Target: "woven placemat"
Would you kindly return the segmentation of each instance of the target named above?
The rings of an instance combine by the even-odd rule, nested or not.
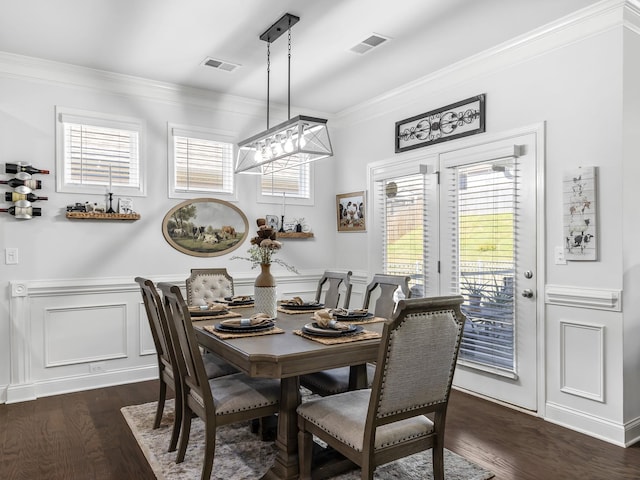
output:
[[[233,311],[229,311],[225,314],[211,315],[201,315],[197,316],[191,315],[192,321],[200,321],[207,320],[224,319],[242,317],[242,314]]]
[[[354,325],[361,325],[375,323],[386,322],[387,319],[386,319],[382,317],[373,317],[368,319],[360,320],[339,320],[342,322]]]
[[[251,302],[253,303],[238,305],[228,305],[228,308],[232,309],[249,308],[254,308],[255,304],[255,303]]]
[[[277,327],[267,330],[255,332],[235,333],[230,333],[217,331],[214,326],[207,325],[202,327],[205,330],[221,339],[245,338],[246,337],[260,336],[285,333],[285,330]]]
[[[381,333],[364,330],[357,334],[340,337],[322,337],[309,335],[299,330],[294,330],[293,333],[308,339],[327,345],[341,344],[364,340],[381,338]]]
[[[296,310],[287,309],[286,306],[278,306],[277,309],[280,312],[288,314],[300,314],[311,313],[324,309],[324,307],[320,307],[316,309]]]

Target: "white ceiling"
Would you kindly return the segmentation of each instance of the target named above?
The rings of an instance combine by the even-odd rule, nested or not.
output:
[[[78,65],[266,101],[266,43],[258,37],[286,12],[301,17],[292,33],[291,104],[299,107],[329,113],[337,113],[465,58],[535,29],[593,3],[598,0],[179,0],[0,0],[0,51]],[[271,101],[287,105],[286,33],[271,45]],[[348,50],[373,33],[392,39],[362,56]],[[232,74],[200,65],[206,56],[241,65]]]

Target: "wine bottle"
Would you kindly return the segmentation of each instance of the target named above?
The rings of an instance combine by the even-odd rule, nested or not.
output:
[[[37,169],[28,164],[20,163],[7,163],[5,167],[5,173],[15,174],[21,172],[25,172],[31,174],[50,174],[49,170]]]
[[[37,207],[25,206],[19,207],[21,206],[12,206],[6,209],[0,207],[0,212],[5,212],[13,215],[18,218],[30,218],[33,216],[41,216],[41,208]]]
[[[43,197],[37,196],[32,193],[21,193],[13,191],[15,192],[5,192],[5,201],[16,202],[20,200],[26,200],[32,202],[40,200],[48,200],[48,197]]]
[[[8,180],[0,180],[0,184],[5,184],[10,186],[14,188],[20,186],[25,186],[32,189],[41,189],[42,184],[40,180],[35,180],[31,179],[21,180],[17,178],[15,178]]]

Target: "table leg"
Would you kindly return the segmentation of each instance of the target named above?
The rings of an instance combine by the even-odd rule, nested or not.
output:
[[[283,378],[281,384],[280,408],[278,418],[277,438],[275,443],[278,450],[274,464],[261,479],[266,480],[294,480],[298,478],[298,473],[297,430],[297,416],[296,409],[301,400],[300,396],[299,381],[299,377]]]
[[[349,384],[349,390],[355,390],[367,388],[367,371],[366,364],[361,364],[359,365],[354,365],[350,367]]]

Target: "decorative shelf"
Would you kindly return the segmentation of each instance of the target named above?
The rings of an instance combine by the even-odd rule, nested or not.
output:
[[[127,214],[121,213],[114,213],[76,212],[70,211],[72,212],[66,212],[66,217],[73,219],[81,219],[104,220],[136,220],[140,219],[140,214],[136,213]]]
[[[313,238],[314,234],[311,232],[306,233],[304,232],[278,232],[277,235],[277,239],[284,238],[291,238],[298,239]]]

